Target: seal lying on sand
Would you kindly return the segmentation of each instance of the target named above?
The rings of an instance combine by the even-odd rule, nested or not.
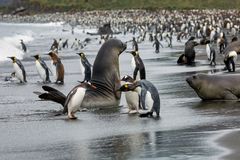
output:
[[[126,48],[126,44],[116,39],[110,39],[103,44],[98,53],[96,57],[95,61],[93,65],[93,72],[91,81],[90,81],[92,85],[96,86],[96,89],[90,89],[92,88],[87,89],[81,105],[80,107],[93,109],[94,108],[98,108],[115,107],[119,106],[121,96],[121,92],[116,90],[121,86],[120,83],[119,60],[119,56]],[[39,98],[47,100],[51,100],[58,103],[62,104],[64,106],[66,100],[66,96],[59,91],[53,88],[49,87],[45,87],[47,92],[40,95],[39,94]]]
[[[240,97],[240,75],[214,75],[200,74],[196,74],[187,78],[186,80],[188,83],[195,91],[202,100],[238,100]]]

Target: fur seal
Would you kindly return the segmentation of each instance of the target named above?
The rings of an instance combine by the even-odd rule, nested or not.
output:
[[[98,53],[95,60],[93,65],[93,69],[92,78],[90,82],[92,85],[96,86],[96,89],[87,88],[87,89],[81,105],[82,108],[88,108],[92,109],[97,108],[103,108],[118,107],[120,102],[121,92],[116,90],[121,86],[120,81],[119,60],[119,56],[126,48],[126,44],[117,39],[110,39],[103,44]],[[66,96],[59,91],[53,88],[49,87],[47,88],[51,88],[47,91],[49,92],[39,95],[39,98],[47,100],[51,100],[58,103],[62,104],[64,106],[66,100]]]
[[[188,83],[194,90],[202,100],[238,100],[240,97],[240,76],[231,74],[225,75],[214,75],[200,74],[196,74],[187,78],[186,80]]]

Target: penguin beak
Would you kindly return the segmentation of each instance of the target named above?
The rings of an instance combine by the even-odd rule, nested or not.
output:
[[[14,57],[6,57],[12,60],[14,60]]]

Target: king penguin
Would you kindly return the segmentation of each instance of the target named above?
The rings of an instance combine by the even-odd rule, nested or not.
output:
[[[68,113],[68,118],[71,119],[75,119],[77,118],[74,114],[80,109],[83,99],[85,95],[86,89],[92,87],[90,88],[96,89],[96,87],[89,82],[85,82],[76,86],[71,90],[67,96],[64,106],[63,114]]]
[[[80,63],[80,67],[82,74],[83,76],[84,74],[84,80],[81,82],[89,82],[91,79],[91,66],[92,66],[89,62],[84,53],[80,52],[82,53],[77,53],[80,57],[81,58]]]
[[[160,98],[156,87],[150,82],[146,80],[139,80],[141,81],[137,81],[131,84],[126,84],[122,85],[119,89],[119,91],[127,92],[128,91],[133,91],[137,92],[140,98],[140,101],[143,111],[144,112],[140,113],[140,117],[146,117],[150,116],[151,117],[153,116],[153,112],[155,112],[157,117],[159,117],[160,111]]]
[[[32,56],[37,60],[35,62],[38,73],[40,77],[43,81],[43,83],[50,83],[51,81],[50,82],[49,71],[50,71],[45,62],[41,59],[39,55],[34,55],[36,56]]]
[[[134,113],[138,113],[140,108],[139,97],[138,93],[133,91],[129,91],[125,93],[125,98],[128,105],[128,109],[129,109],[128,113],[132,114]],[[134,83],[134,79],[131,76],[127,75],[125,76],[120,80],[126,82],[126,84],[130,84]]]
[[[146,79],[146,75],[144,63],[143,62],[139,55],[140,54],[136,51],[132,51],[130,52],[133,56],[132,60],[131,64],[132,62],[132,67],[134,68],[133,77],[134,80],[145,79]],[[139,77],[136,76],[139,74]]]
[[[20,80],[20,83],[24,83],[27,82],[26,79],[26,73],[24,67],[21,62],[20,60],[19,60],[15,57],[7,57],[10,58],[12,60],[13,66],[15,72],[15,76]]]
[[[55,72],[55,74],[54,74],[56,77],[56,82],[54,83],[59,84],[64,84],[64,67],[61,61],[61,60],[55,52],[51,51],[47,54],[51,57],[52,61],[52,65],[53,73]]]

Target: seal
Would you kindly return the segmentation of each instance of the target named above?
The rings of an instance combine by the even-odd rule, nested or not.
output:
[[[94,109],[95,108],[105,108],[118,107],[120,102],[121,92],[116,90],[121,86],[120,81],[119,60],[119,56],[126,48],[126,44],[117,39],[110,39],[103,44],[98,53],[94,62],[93,66],[93,70],[92,77],[90,83],[96,87],[96,89],[89,88],[87,89],[81,105],[82,108]],[[66,100],[66,96],[59,91],[48,86],[47,94],[46,92],[39,95],[39,98],[47,100],[51,100],[61,104],[64,106]]]
[[[186,78],[187,83],[194,89],[194,90],[202,100],[238,100],[240,97],[240,75],[231,74],[225,75],[214,75],[200,74],[196,74]]]

